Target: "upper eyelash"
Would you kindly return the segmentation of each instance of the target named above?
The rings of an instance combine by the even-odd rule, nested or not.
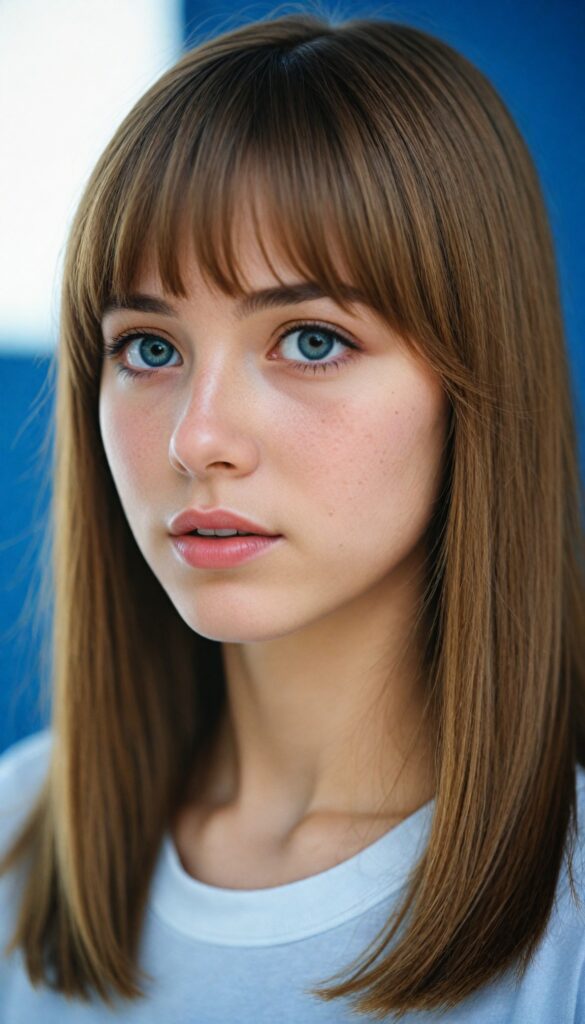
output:
[[[141,330],[131,329],[117,335],[110,341],[104,342],[104,349],[107,358],[113,358],[121,352],[132,341],[138,338],[151,337],[160,338],[175,348],[164,336],[150,330]],[[303,327],[317,327],[334,337],[348,348],[358,352],[362,350],[346,336],[328,325],[314,320],[309,321],[301,321],[288,327],[277,339],[277,345],[281,342],[290,334]],[[339,363],[348,362],[354,357],[350,355],[340,360],[333,360],[328,363],[303,363],[292,360],[284,360],[292,366],[304,370],[311,368],[315,374],[322,367],[324,372],[330,367],[338,367]],[[119,364],[117,368],[119,372],[135,377],[147,377],[157,373],[158,369],[139,370]]]

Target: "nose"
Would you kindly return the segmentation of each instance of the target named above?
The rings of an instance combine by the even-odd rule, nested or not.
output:
[[[235,370],[233,360],[218,360],[207,369],[201,369],[195,374],[186,403],[177,418],[169,443],[169,460],[174,469],[181,474],[203,479],[214,473],[227,471],[231,475],[245,475],[253,472],[258,462],[259,449],[250,418],[255,405],[249,385],[244,383],[243,374]]]

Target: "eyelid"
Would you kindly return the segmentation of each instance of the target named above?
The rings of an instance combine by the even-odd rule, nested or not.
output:
[[[138,336],[146,335],[159,336],[163,338],[171,344],[175,344],[165,333],[164,329],[158,328],[137,326],[125,329],[121,331],[113,333],[110,341],[106,336],[104,339],[104,347],[107,349],[119,341],[125,338],[129,339]]]
[[[321,327],[338,334],[343,338],[357,347],[361,347],[361,343],[346,329],[327,321],[322,321],[316,318],[307,318],[294,321],[289,325],[282,328],[278,334],[276,341],[279,342],[289,333],[304,326],[314,326]],[[110,346],[123,338],[131,337],[143,334],[148,335],[159,335],[166,340],[176,348],[176,344],[165,334],[164,328],[141,327],[137,326],[113,334],[110,342],[106,339],[104,343],[106,349]]]

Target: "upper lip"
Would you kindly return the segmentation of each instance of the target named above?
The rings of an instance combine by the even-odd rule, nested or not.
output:
[[[209,529],[233,529],[256,534],[271,536],[279,536],[261,525],[236,513],[221,508],[213,509],[198,509],[194,508],[185,510],[172,519],[169,528],[171,534],[176,535],[186,534],[198,528]]]

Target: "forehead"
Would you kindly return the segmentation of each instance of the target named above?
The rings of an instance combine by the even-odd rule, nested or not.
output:
[[[183,232],[176,244],[176,252],[182,279],[188,292],[208,289],[220,293],[219,285],[205,275],[197,258],[193,241],[187,233]],[[260,283],[273,283],[274,277],[257,244],[250,238],[246,238],[235,250],[237,264],[245,278],[245,290]],[[144,256],[138,264],[132,283],[133,290],[140,291],[158,292],[164,290],[162,282],[156,247],[151,244],[147,246]],[[290,275],[290,270],[283,259],[274,259],[279,272],[285,277]]]

